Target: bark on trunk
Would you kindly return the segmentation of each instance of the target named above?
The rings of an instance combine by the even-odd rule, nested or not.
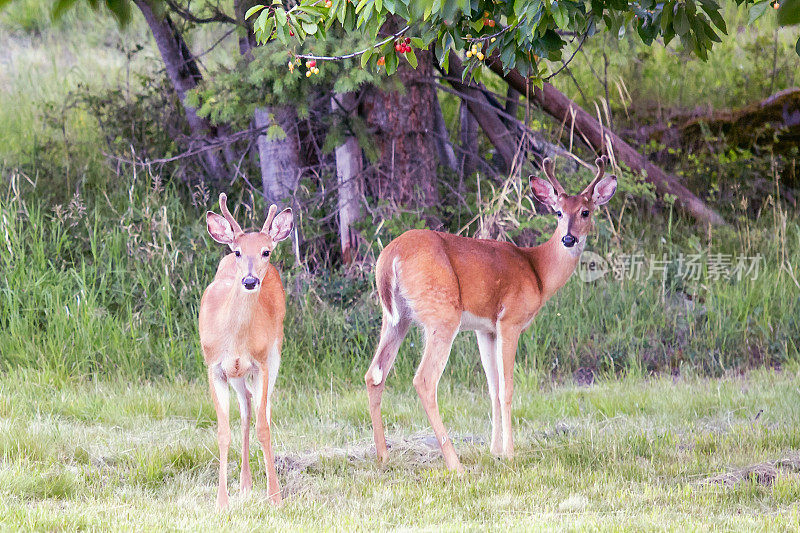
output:
[[[677,197],[677,203],[698,220],[713,225],[725,225],[724,219],[679,182],[676,177],[669,175],[653,164],[644,156],[611,131],[603,126],[588,113],[549,83],[544,82],[542,89],[536,88],[530,90],[526,87],[527,79],[514,69],[504,74],[501,61],[495,56],[491,56],[486,63],[490,68],[516,90],[522,94],[526,94],[546,112],[558,120],[572,124],[572,114],[574,113],[574,126],[576,133],[600,153],[612,152],[634,172],[645,171],[646,180],[654,184],[658,192],[671,194]]]
[[[350,264],[356,257],[358,246],[358,234],[353,226],[360,216],[361,183],[363,168],[363,160],[360,147],[355,136],[348,135],[342,144],[335,149],[335,153],[338,193],[338,214],[340,241],[341,250],[344,264]],[[334,94],[331,99],[331,108],[334,113],[339,113],[347,116],[354,112],[356,105],[356,96],[351,93]]]
[[[504,105],[506,114],[516,117],[518,109],[519,103],[519,93],[512,87],[508,85],[506,96],[506,100]],[[507,122],[509,128],[516,126]]]
[[[458,162],[453,148],[450,142],[448,130],[435,89],[430,89],[433,91],[434,125],[434,133],[440,164],[448,168],[454,172],[458,172]]]
[[[135,5],[140,9],[151,31],[165,66],[168,77],[182,104],[187,121],[189,125],[195,146],[212,144],[220,140],[218,129],[206,119],[199,116],[196,109],[186,103],[186,96],[189,91],[195,88],[202,78],[194,58],[182,37],[177,31],[168,15],[160,17],[155,13],[148,0],[134,0]],[[214,182],[218,183],[226,177],[228,171],[222,156],[223,146],[202,151],[200,156],[206,171]]]
[[[432,87],[433,59],[430,52],[418,50],[416,54],[418,59],[418,69],[411,68],[403,57],[395,76],[383,88],[371,87],[366,90],[363,101],[363,111],[368,127],[374,132],[378,157],[373,176],[369,181],[371,193],[378,197],[392,200],[400,205],[429,206],[436,205],[438,201],[437,172],[438,153],[435,138],[435,106],[439,104]],[[400,91],[389,85],[394,81],[399,85]]]
[[[298,155],[299,151],[299,140],[297,132],[297,116],[294,108],[287,106],[276,106],[255,109],[254,121],[257,128],[265,128],[263,133],[258,136],[257,140],[262,178],[263,193],[268,204],[289,204],[298,183],[300,172]],[[272,135],[268,134],[270,126],[278,125],[283,132],[272,129]]]

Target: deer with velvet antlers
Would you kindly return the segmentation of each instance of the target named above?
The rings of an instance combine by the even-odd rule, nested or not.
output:
[[[576,268],[588,234],[593,229],[593,215],[599,206],[607,203],[616,191],[617,181],[614,175],[604,177],[606,161],[604,157],[596,159],[597,171],[595,178],[579,195],[568,195],[555,177],[552,160],[544,159],[543,166],[548,181],[531,176],[532,193],[536,199],[553,210],[558,218],[557,228],[547,243],[531,248],[522,248],[506,242],[471,238],[427,230],[410,230],[391,242],[380,254],[376,267],[376,283],[382,309],[382,329],[376,353],[365,376],[375,444],[379,460],[385,460],[388,455],[380,409],[386,379],[412,322],[424,328],[425,340],[424,352],[413,382],[442,451],[447,468],[462,472],[463,468],[443,424],[438,408],[437,387],[449,356],[455,335],[460,331],[471,330],[476,332],[481,362],[487,378],[492,420],[491,453],[508,458],[513,456],[511,413],[513,390],[513,369],[519,336],[531,323],[541,308],[567,281]]]
[[[276,215],[277,207],[272,205],[265,223],[260,231],[245,233],[228,210],[224,193],[218,198],[223,217],[210,211],[206,215],[208,232],[216,242],[228,245],[232,252],[222,259],[213,281],[206,289],[202,297],[199,314],[199,333],[210,385],[211,396],[217,415],[218,429],[217,434],[220,458],[217,504],[220,509],[228,506],[227,475],[228,451],[231,440],[229,418],[229,386],[235,390],[240,410],[243,445],[239,491],[246,495],[253,488],[249,460],[249,437],[251,414],[251,399],[255,399],[257,436],[263,451],[268,481],[268,497],[275,505],[281,500],[271,443],[271,409],[270,400],[279,368],[285,310],[285,296],[279,273],[268,259],[278,242],[287,238],[292,228],[292,211],[287,209]]]

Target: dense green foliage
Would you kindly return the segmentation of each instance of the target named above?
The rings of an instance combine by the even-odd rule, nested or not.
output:
[[[630,3],[625,0],[593,0],[589,2],[545,1],[446,0],[439,2],[419,0],[328,0],[304,0],[288,9],[280,2],[256,6],[248,11],[248,16],[258,15],[254,24],[257,37],[264,43],[276,38],[286,45],[304,41],[308,35],[322,40],[335,23],[349,34],[363,35],[377,43],[379,32],[387,21],[402,20],[409,32],[397,31],[395,38],[409,36],[415,48],[433,49],[439,62],[446,67],[450,51],[458,51],[475,46],[475,61],[481,61],[486,56],[497,54],[505,69],[517,68],[524,74],[538,78],[547,72],[547,65],[538,63],[541,57],[559,63],[568,42],[562,38],[562,32],[582,35],[582,40],[602,29],[621,37],[628,31],[634,32],[647,46],[660,36],[666,45],[677,35],[686,49],[706,60],[713,43],[721,41],[717,32],[727,33],[727,26],[721,14],[722,7],[714,0],[658,2],[651,0]],[[362,64],[375,66],[382,56],[388,74],[392,74],[402,56],[416,67],[413,49],[397,48],[395,39],[390,39],[377,49],[369,49],[362,54]],[[751,3],[746,0],[737,3]]]
[[[76,195],[69,204],[48,210],[25,182],[14,182],[23,191],[3,197],[0,260],[3,273],[0,308],[2,367],[47,367],[62,375],[108,374],[135,377],[176,376],[201,377],[202,361],[197,339],[196,316],[200,294],[211,278],[223,251],[206,236],[202,213],[215,205],[213,198],[195,196],[195,206],[185,206],[178,195],[155,184],[130,183],[127,194],[92,201]],[[800,222],[778,206],[762,212],[760,220],[736,231],[724,229],[699,238],[683,219],[640,222],[641,210],[623,192],[615,218],[604,218],[589,248],[604,255],[639,254],[667,259],[667,278],[636,279],[615,279],[610,275],[593,283],[582,283],[577,276],[547,305],[519,344],[520,375],[536,380],[585,368],[601,373],[697,370],[716,374],[731,368],[783,363],[798,358],[800,303],[797,281],[800,258]],[[294,260],[288,247],[281,247],[275,259],[282,270],[289,301],[283,369],[286,379],[359,381],[375,347],[380,321],[369,272],[360,277],[340,278],[341,274],[310,278]],[[764,258],[757,279],[715,279],[708,263],[717,253]],[[475,384],[483,381],[472,335],[460,334],[447,371]],[[487,200],[486,217],[509,217],[498,226],[523,239],[525,234],[513,231],[516,197],[500,190],[494,201]],[[397,366],[398,374],[409,378],[421,354],[417,332],[405,344]],[[705,267],[696,281],[682,279],[678,271],[681,254],[703,254]],[[249,226],[260,226],[260,205],[253,211],[240,210],[239,218]],[[383,244],[405,228],[387,226],[374,235]]]

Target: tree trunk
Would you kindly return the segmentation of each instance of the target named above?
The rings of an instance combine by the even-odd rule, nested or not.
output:
[[[338,193],[338,212],[340,244],[344,264],[349,264],[355,259],[358,247],[358,235],[353,225],[360,216],[360,185],[363,168],[363,160],[361,150],[355,136],[349,134],[342,144],[335,149],[335,153]],[[353,92],[339,94],[334,94],[331,99],[331,108],[333,112],[346,116],[351,115],[356,107],[356,98]]]
[[[182,37],[177,31],[168,15],[161,17],[156,14],[148,0],[134,0],[135,5],[140,9],[153,35],[170,81],[180,100],[194,141],[202,145],[212,144],[220,140],[219,130],[206,119],[199,116],[196,109],[186,103],[187,93],[196,87],[202,78],[194,58]],[[221,156],[221,146],[202,151],[200,156],[206,171],[216,184],[226,177],[228,172],[224,160]]]
[[[506,100],[504,105],[505,109],[505,113],[512,116],[516,118],[519,104],[519,93],[512,87],[508,85],[506,96]],[[510,120],[507,124],[512,129],[515,125],[509,124]]]
[[[451,51],[449,57],[449,71],[446,76],[447,82],[458,92],[466,97],[462,100],[496,149],[502,166],[502,172],[509,172],[512,167],[517,150],[516,137],[506,126],[500,117],[492,111],[493,107],[482,90],[466,82],[462,82],[463,65],[457,55]]]
[[[298,155],[299,151],[299,140],[297,132],[297,116],[294,108],[289,106],[275,106],[273,107],[257,108],[254,113],[254,120],[256,128],[265,128],[263,133],[258,136],[257,140],[262,178],[263,194],[268,203],[285,204],[293,195],[299,180],[300,172]],[[274,128],[279,125],[279,129]]]
[[[530,90],[526,87],[527,81],[516,69],[504,74],[502,64],[495,54],[485,61],[490,68],[516,90],[522,94],[527,94],[546,112],[559,121],[565,121],[572,126],[574,113],[574,127],[577,134],[599,153],[612,152],[634,172],[645,172],[645,179],[654,184],[658,191],[676,196],[678,204],[698,220],[713,225],[725,225],[724,219],[679,182],[676,177],[670,175],[654,165],[627,143],[611,131],[602,125],[588,113],[549,83],[544,82],[543,87]]]
[[[463,100],[460,101],[459,114],[460,142],[462,151],[461,158],[461,176],[466,177],[472,176],[476,172],[478,163],[477,157],[478,151],[478,125],[476,120],[470,111],[467,103]]]
[[[300,145],[297,129],[298,120],[295,109],[291,106],[257,107],[254,112],[253,123],[256,129],[263,129],[256,138],[256,147],[258,151],[262,181],[262,191],[268,205],[286,203],[295,191],[300,175],[299,151]],[[239,31],[239,44],[240,54],[248,60],[252,59],[252,50],[256,44],[251,22],[244,19],[245,12],[255,4],[255,0],[234,0],[235,17],[242,27]],[[278,125],[283,133],[274,129],[268,134],[269,126]]]
[[[389,199],[401,205],[426,206],[436,205],[438,201],[437,172],[438,153],[435,138],[435,111],[438,101],[432,88],[433,58],[429,51],[417,50],[418,66],[415,71],[402,56],[397,73],[382,88],[370,87],[366,90],[363,101],[363,111],[368,126],[374,133],[378,160],[370,180],[370,192],[378,197]]]
[[[434,130],[435,140],[440,163],[454,172],[458,172],[458,162],[453,148],[450,142],[449,133],[435,89],[431,88],[433,92]]]

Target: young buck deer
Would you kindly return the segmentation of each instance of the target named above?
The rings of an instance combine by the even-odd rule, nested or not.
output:
[[[532,248],[521,248],[509,243],[464,237],[427,230],[410,230],[391,242],[380,254],[376,267],[376,283],[383,312],[382,331],[374,358],[365,376],[377,455],[381,461],[388,456],[380,409],[385,382],[411,323],[416,321],[425,331],[424,353],[413,382],[440,446],[448,468],[463,472],[463,468],[448,437],[438,410],[437,386],[448,359],[454,337],[459,331],[472,330],[476,332],[481,361],[487,378],[492,417],[491,453],[509,458],[513,456],[511,414],[513,369],[519,336],[531,323],[544,303],[565,284],[575,269],[593,223],[593,212],[612,198],[617,184],[615,176],[603,177],[606,159],[596,159],[597,173],[593,181],[578,195],[569,196],[554,176],[552,160],[545,159],[543,166],[548,180],[530,177],[534,197],[557,213],[558,224],[554,234],[545,244]]]
[[[257,436],[263,451],[268,480],[268,496],[273,503],[280,503],[281,496],[275,468],[270,435],[271,417],[270,399],[279,368],[285,310],[285,296],[279,273],[269,261],[269,257],[279,241],[286,239],[292,228],[292,211],[287,209],[276,215],[276,205],[271,206],[265,223],[260,231],[245,233],[227,209],[225,194],[220,194],[219,203],[223,216],[207,211],[207,230],[215,241],[229,246],[233,252],[222,258],[213,282],[206,288],[201,301],[199,315],[199,332],[218,424],[217,436],[220,456],[219,480],[217,504],[220,509],[228,506],[227,475],[228,453],[230,442],[229,405],[229,385],[235,390],[239,403],[243,444],[240,481],[240,491],[246,494],[253,488],[249,461],[249,437],[251,413],[251,397],[255,398]]]

